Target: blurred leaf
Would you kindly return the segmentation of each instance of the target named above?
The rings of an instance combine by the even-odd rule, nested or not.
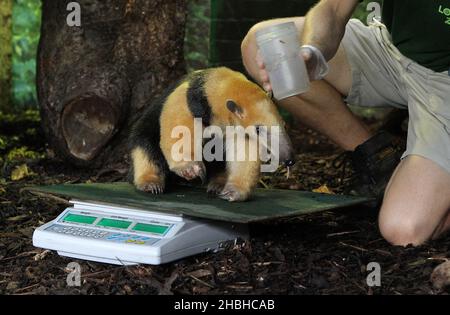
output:
[[[36,174],[29,170],[27,165],[25,164],[21,164],[23,165],[18,166],[12,171],[11,175],[11,179],[14,181],[18,181],[25,178]]]
[[[3,136],[0,135],[0,150],[4,150],[6,147],[6,141],[3,137]]]
[[[29,150],[27,147],[21,147],[19,148],[15,148],[10,151],[7,156],[7,161],[10,162],[19,160],[30,159],[38,159],[42,157],[42,154],[39,153],[34,151]]]

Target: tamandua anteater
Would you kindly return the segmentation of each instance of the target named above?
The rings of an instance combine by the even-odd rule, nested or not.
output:
[[[262,126],[268,127],[279,126],[279,160],[290,166],[294,163],[292,147],[284,127],[284,122],[280,116],[274,103],[260,87],[246,78],[243,74],[223,67],[197,71],[188,75],[168,89],[165,96],[148,107],[132,129],[130,140],[132,165],[130,171],[130,178],[137,189],[159,195],[165,191],[169,173],[171,172],[187,180],[201,178],[203,182],[208,174],[208,192],[216,194],[221,198],[231,202],[247,200],[258,183],[261,164],[260,160],[226,160],[223,170],[210,169],[203,160],[194,159],[194,147],[191,160],[176,161],[172,155],[173,145],[181,139],[172,137],[172,131],[179,126],[185,126],[191,130],[191,143],[196,143],[194,137],[194,118],[201,118],[203,126],[217,126],[224,130],[229,126],[255,127],[256,132]],[[237,143],[236,150],[247,150],[251,140],[247,137],[244,143]],[[197,146],[203,146],[204,142],[197,142]]]

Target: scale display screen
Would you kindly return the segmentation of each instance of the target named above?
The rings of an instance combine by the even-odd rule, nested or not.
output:
[[[96,221],[97,217],[91,216],[79,215],[70,213],[64,217],[63,221],[65,222],[72,223],[89,224],[89,225],[94,223]]]
[[[165,226],[161,225],[151,224],[137,223],[133,228],[132,230],[134,231],[147,232],[152,233],[164,235],[166,232],[169,228],[169,226]]]
[[[123,229],[128,229],[128,227],[133,223],[129,221],[128,221],[112,219],[103,218],[97,225],[98,226],[114,228]]]

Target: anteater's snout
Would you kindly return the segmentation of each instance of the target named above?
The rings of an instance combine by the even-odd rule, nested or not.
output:
[[[295,156],[292,144],[290,140],[290,139],[284,131],[283,133],[280,140],[280,162],[285,163],[283,164],[287,167],[291,167],[296,163],[295,158]]]
[[[296,161],[293,159],[288,159],[284,161],[285,166],[287,167],[291,167],[295,165]]]

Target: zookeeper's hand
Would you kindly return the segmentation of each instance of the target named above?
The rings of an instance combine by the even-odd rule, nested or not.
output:
[[[270,92],[272,91],[272,85],[271,87],[269,76],[267,71],[262,57],[259,50],[258,51],[256,57],[256,61],[258,65],[259,69],[259,80],[261,84],[265,91]]]
[[[317,80],[321,80],[327,75],[329,71],[329,67],[321,51],[315,47],[310,45],[303,45],[300,50],[300,55],[305,61],[310,80],[313,81]]]

